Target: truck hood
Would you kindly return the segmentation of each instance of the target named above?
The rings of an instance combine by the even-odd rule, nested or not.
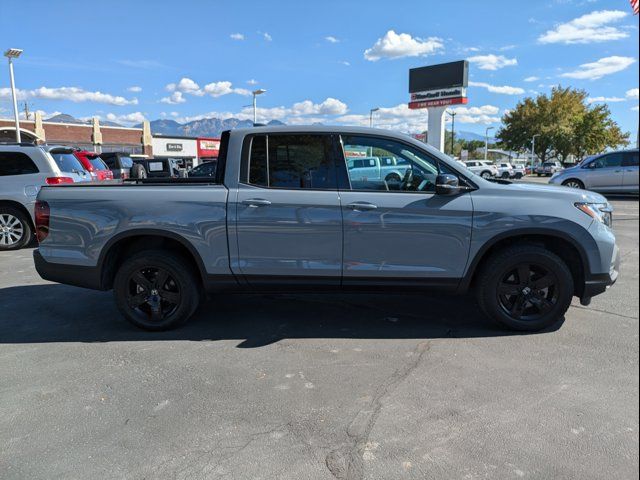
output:
[[[525,197],[533,197],[556,198],[560,200],[590,203],[608,203],[607,199],[603,196],[597,193],[586,190],[582,190],[574,189],[562,186],[550,185],[542,185],[522,183],[513,183],[506,185],[495,184],[494,187],[500,189],[502,193],[511,192],[518,198]]]

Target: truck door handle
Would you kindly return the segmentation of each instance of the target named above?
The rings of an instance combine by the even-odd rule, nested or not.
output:
[[[271,201],[264,199],[254,198],[252,199],[247,199],[242,201],[242,204],[252,207],[268,206],[271,205]]]
[[[353,210],[362,210],[360,211],[369,210],[373,210],[377,209],[377,205],[372,204],[367,202],[356,202],[348,204],[347,203],[346,207]]]
[[[623,171],[621,170],[615,170],[614,173],[620,173]]]

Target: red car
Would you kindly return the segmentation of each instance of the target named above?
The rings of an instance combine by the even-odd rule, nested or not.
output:
[[[113,173],[99,156],[99,154],[85,150],[78,150],[73,152],[83,166],[90,174],[93,181],[100,181],[113,180]]]

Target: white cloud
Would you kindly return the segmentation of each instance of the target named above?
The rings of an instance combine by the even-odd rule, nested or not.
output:
[[[479,82],[469,81],[469,86],[483,88],[487,89],[489,92],[493,93],[511,95],[520,95],[525,93],[525,90],[519,87],[505,86],[497,86],[489,84],[485,82]]]
[[[265,40],[271,42],[273,39],[271,35],[269,33],[265,32],[264,34],[263,32],[263,36]]]
[[[187,77],[183,77],[178,83],[170,83],[165,86],[166,90],[174,93],[169,97],[164,97],[159,101],[171,104],[184,103],[186,100],[182,94],[187,94],[201,97],[207,94],[213,97],[218,97],[233,93],[246,96],[252,94],[249,90],[241,88],[234,88],[231,82],[227,81],[221,81],[209,83],[202,88],[193,80]]]
[[[132,86],[127,88],[127,91],[134,93],[137,93],[142,92],[142,87],[138,86]]]
[[[319,104],[315,104],[309,100],[297,103],[294,104],[291,110],[293,115],[343,115],[348,111],[347,105],[342,101],[329,97]]]
[[[536,76],[530,76],[526,78],[523,80],[526,82],[534,82],[540,80],[540,78]]]
[[[106,120],[117,123],[124,124],[136,124],[141,123],[146,119],[145,115],[141,112],[135,112],[127,114],[117,114],[109,113],[105,116]]]
[[[397,34],[394,30],[389,30],[383,37],[379,38],[371,48],[365,50],[364,55],[365,59],[372,61],[376,61],[382,58],[396,59],[406,57],[426,56],[441,51],[444,47],[441,39],[436,37],[430,37],[426,39],[415,37],[405,33]]]
[[[479,69],[485,70],[489,70],[494,71],[503,68],[507,66],[514,66],[518,64],[517,59],[513,58],[511,59],[501,55],[487,54],[489,55],[480,55],[469,57],[468,60],[471,63],[476,63]]]
[[[139,101],[135,98],[130,99],[120,96],[108,94],[98,91],[87,91],[78,87],[57,87],[53,88],[47,87],[41,87],[31,90],[22,90],[18,89],[16,93],[18,98],[22,100],[30,98],[36,98],[50,100],[59,100],[70,101],[76,103],[86,102],[101,103],[119,106],[128,105],[137,105]],[[8,88],[0,88],[0,98],[10,98],[12,91]]]
[[[636,106],[631,108],[632,111],[636,111],[636,112],[640,111],[640,110],[639,106]]]
[[[626,92],[626,98],[632,100],[638,100],[639,98],[639,93],[640,93],[638,88],[633,88],[635,89],[631,89]]]
[[[628,33],[617,28],[607,25],[625,17],[627,13],[623,11],[615,10],[604,10],[589,13],[563,24],[557,25],[553,30],[549,30],[538,38],[539,42],[545,44],[559,43],[568,44],[582,44],[602,42],[621,39],[629,36]]]
[[[351,66],[351,63],[347,61],[341,61],[340,63],[345,66]]]
[[[577,70],[561,74],[561,77],[579,79],[583,79],[596,80],[608,75],[624,70],[637,61],[633,57],[611,56],[609,57],[601,58],[595,62],[582,64]]]
[[[251,80],[247,80],[246,83],[253,86],[253,85],[257,85],[258,83],[258,81],[254,79],[249,79]]]
[[[617,97],[609,97],[600,96],[596,97],[590,97],[586,100],[589,104],[596,103],[600,103],[604,102],[607,103],[611,103],[622,102],[626,100],[625,98]]]
[[[181,91],[174,91],[170,96],[161,98],[160,102],[162,103],[171,104],[176,104],[185,103],[186,101]]]
[[[340,40],[337,38],[333,36],[326,36],[325,39],[327,42],[332,43],[339,43]]]
[[[245,39],[245,37],[243,34],[239,33],[234,33],[230,35],[230,37],[231,39],[241,41]]]

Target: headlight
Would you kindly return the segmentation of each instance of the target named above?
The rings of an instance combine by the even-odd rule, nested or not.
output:
[[[575,206],[584,213],[588,215],[594,219],[610,227],[612,226],[612,213],[613,211],[611,207],[608,203],[582,203],[578,202],[580,203],[575,203]]]

